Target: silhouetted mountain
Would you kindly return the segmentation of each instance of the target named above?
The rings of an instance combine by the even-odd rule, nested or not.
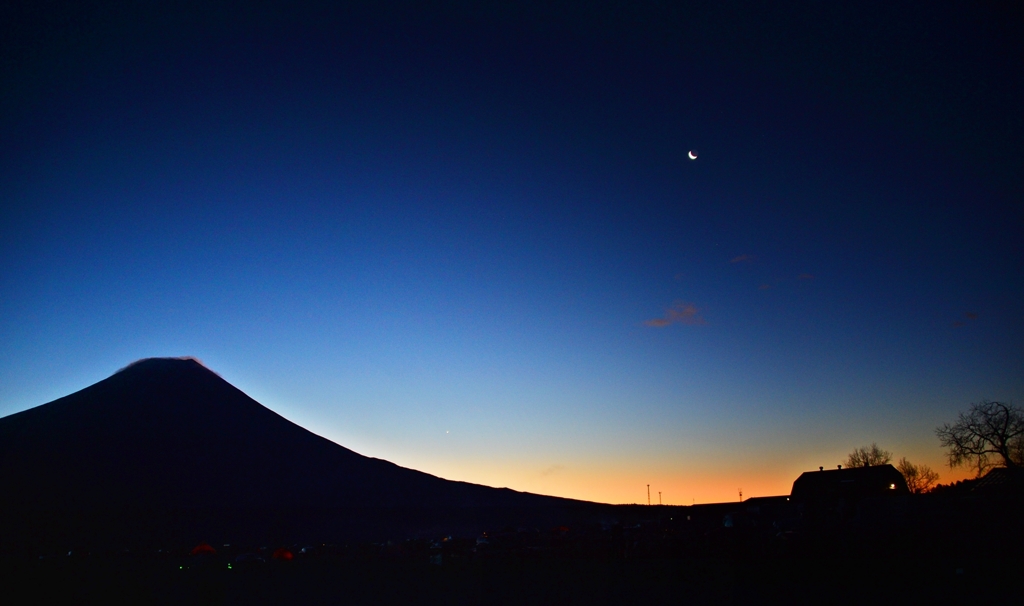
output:
[[[448,480],[361,455],[314,434],[272,412],[193,359],[147,359],[135,363],[104,380],[59,400],[0,419],[0,510],[35,516],[65,516],[70,512],[128,511],[146,525],[146,512],[187,511],[318,511],[359,510],[547,509],[585,503]]]

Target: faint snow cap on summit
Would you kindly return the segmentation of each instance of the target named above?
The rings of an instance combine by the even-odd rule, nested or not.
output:
[[[197,364],[204,369],[222,378],[221,375],[204,364],[202,360],[193,356],[178,356],[176,357],[151,357],[138,359],[119,369],[113,374],[118,374],[131,369],[142,366],[153,366],[174,364],[180,362],[191,362]]]

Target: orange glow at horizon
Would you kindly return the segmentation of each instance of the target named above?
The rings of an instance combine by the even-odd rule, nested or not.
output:
[[[354,451],[446,479],[557,497],[612,504],[647,504],[647,484],[651,489],[651,504],[657,504],[660,491],[662,504],[682,506],[695,504],[736,502],[756,497],[789,495],[794,481],[804,472],[817,470],[820,465],[834,470],[837,461],[844,461],[848,452],[842,445],[827,449],[807,448],[775,453],[750,445],[743,449],[735,448],[723,455],[709,451],[678,450],[659,453],[653,463],[646,452],[614,456],[596,449],[572,448],[521,450],[511,456],[497,448],[493,442],[462,441],[453,447],[427,449],[408,443],[368,441],[362,442],[355,436],[331,436],[339,443],[355,446]],[[939,483],[947,484],[975,476],[970,469],[949,469],[941,452],[925,444],[925,448],[899,447],[917,464],[926,464],[940,474]],[[933,452],[920,452],[926,448]]]
[[[591,469],[575,469],[551,468],[541,471],[508,465],[489,465],[480,464],[471,466],[455,465],[440,465],[427,472],[449,479],[558,497],[613,504],[647,504],[647,485],[650,484],[651,504],[658,504],[658,493],[661,492],[661,504],[681,506],[697,504],[735,502],[749,498],[788,495],[796,478],[803,472],[817,470],[800,467],[785,469],[738,472],[734,470],[712,469],[697,473],[667,473],[663,470],[643,476],[628,470],[601,472]],[[939,469],[940,483],[945,484],[974,477],[969,470],[947,468]]]
[[[647,504],[647,485],[650,484],[651,504],[657,504],[660,491],[662,505],[684,505],[738,501],[741,489],[744,500],[750,497],[788,495],[793,481],[800,473],[753,474],[716,474],[713,470],[695,474],[667,473],[663,471],[644,477],[626,470],[599,472],[595,470],[552,468],[540,471],[497,465],[486,466],[438,465],[427,471],[444,478],[559,497],[612,504]]]

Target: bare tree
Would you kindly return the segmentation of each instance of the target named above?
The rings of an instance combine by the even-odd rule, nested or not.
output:
[[[976,466],[978,477],[991,467],[1001,465],[1007,467],[1024,466],[1024,410],[1005,403],[984,400],[971,406],[967,414],[960,413],[956,423],[943,425],[935,430],[942,446],[948,449],[947,457],[951,468],[964,465]]]
[[[849,456],[845,464],[848,468],[855,468],[882,465],[890,463],[892,459],[892,453],[888,451],[880,449],[876,443],[872,443],[870,447],[863,447],[855,449]]]
[[[909,489],[912,494],[921,494],[929,491],[939,478],[939,475],[928,466],[924,464],[920,465],[915,465],[911,463],[903,456],[898,463],[897,468],[904,477]]]

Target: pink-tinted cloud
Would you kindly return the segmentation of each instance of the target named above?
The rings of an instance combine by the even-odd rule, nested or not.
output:
[[[746,254],[742,254],[737,256],[730,260],[730,263],[733,264],[745,262],[750,262],[754,260],[756,256]]]
[[[951,325],[955,328],[957,328],[965,326],[965,323],[961,321],[954,321]]]
[[[761,284],[759,287],[760,290],[767,290],[772,288],[773,287],[769,284]]]
[[[702,325],[707,323],[700,315],[699,310],[694,304],[678,301],[671,308],[667,309],[664,317],[649,320],[644,323],[647,326],[659,328],[665,327],[676,323],[688,325]]]
[[[973,320],[978,318],[978,314],[971,312],[965,312],[964,315],[968,320]]]
[[[797,276],[797,279],[802,280],[812,280],[816,277],[814,275],[807,273],[802,273]]]

